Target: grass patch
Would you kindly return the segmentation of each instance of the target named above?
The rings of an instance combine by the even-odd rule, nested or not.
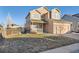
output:
[[[21,35],[9,36],[6,38],[42,38],[49,37],[47,35],[43,34],[19,34]]]
[[[69,45],[69,44],[73,44],[73,43],[79,43],[79,40],[73,39],[72,38],[64,37],[64,36],[47,36],[45,35],[44,36],[40,34],[37,35],[36,34],[31,34],[30,36],[28,33],[27,35],[22,35],[19,37],[18,38],[16,37],[16,38],[8,38],[8,39],[4,39],[4,40],[0,41],[0,45],[1,47],[0,47],[0,52],[8,52],[11,53],[12,52],[12,53],[35,53],[35,52],[41,52],[41,51],[49,50],[49,49],[54,49],[54,48],[57,48],[62,46]],[[33,35],[35,35],[33,36]],[[22,36],[22,37],[21,37]],[[30,38],[31,37],[31,38]]]

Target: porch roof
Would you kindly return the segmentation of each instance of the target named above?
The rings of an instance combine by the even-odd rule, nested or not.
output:
[[[37,23],[47,23],[45,21],[39,20],[33,20],[30,22]]]
[[[53,22],[62,23],[67,23],[72,24],[72,22],[66,21],[62,19],[59,20],[53,19]]]

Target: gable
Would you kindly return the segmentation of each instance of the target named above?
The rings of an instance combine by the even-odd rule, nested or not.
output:
[[[68,21],[78,21],[79,23],[79,18],[71,15],[65,15],[61,18]]]
[[[30,14],[40,14],[35,10],[31,11],[30,10]]]
[[[62,12],[58,9],[56,8],[51,10],[56,13],[60,13]]]
[[[48,9],[45,7],[41,7],[37,9],[41,14],[44,14],[48,12]]]

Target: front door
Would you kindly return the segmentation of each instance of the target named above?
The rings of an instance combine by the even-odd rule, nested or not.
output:
[[[43,24],[38,24],[37,27],[37,32],[42,33],[43,33]]]
[[[43,33],[43,24],[37,23],[33,23],[31,27],[33,32],[42,33]]]

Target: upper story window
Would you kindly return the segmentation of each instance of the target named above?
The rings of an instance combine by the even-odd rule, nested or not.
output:
[[[51,11],[51,18],[56,19],[61,19],[61,12],[57,9],[55,9]]]
[[[58,13],[52,12],[52,13],[51,17],[55,19],[60,19],[61,17],[60,18],[60,13]]]
[[[40,20],[41,19],[41,15],[39,14],[31,14],[31,19],[36,19]]]

